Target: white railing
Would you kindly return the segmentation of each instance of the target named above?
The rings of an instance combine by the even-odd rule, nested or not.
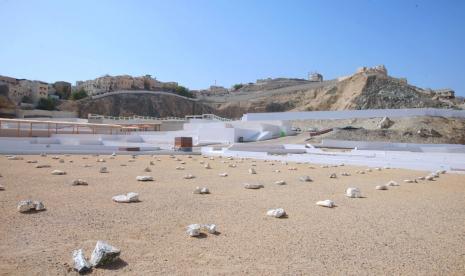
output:
[[[214,114],[203,114],[201,115],[186,115],[185,118],[188,119],[206,119],[210,120],[225,121],[231,121],[231,119],[218,116]]]
[[[129,116],[108,116],[96,114],[92,114],[88,113],[88,119],[93,119],[116,120],[122,120],[126,121],[131,120],[145,120],[168,121],[186,121],[190,119],[204,119],[222,121],[231,121],[231,119],[221,117],[214,114],[191,115],[187,115],[183,118],[179,117],[165,117],[159,118],[161,117],[141,116],[137,115]]]

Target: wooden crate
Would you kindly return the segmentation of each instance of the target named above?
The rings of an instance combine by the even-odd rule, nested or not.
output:
[[[175,137],[175,148],[192,148],[192,137]]]

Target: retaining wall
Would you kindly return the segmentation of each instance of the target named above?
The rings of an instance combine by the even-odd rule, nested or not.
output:
[[[440,117],[448,117],[465,118],[465,110],[438,109],[434,108],[414,108],[412,109],[379,109],[357,110],[329,111],[319,111],[297,112],[283,112],[261,113],[248,113],[243,115],[242,120],[245,121],[255,121],[278,120],[308,120],[331,119],[346,119],[369,118],[375,118],[388,116],[392,118],[399,117],[427,116]]]

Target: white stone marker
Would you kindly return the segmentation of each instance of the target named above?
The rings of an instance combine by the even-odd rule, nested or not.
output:
[[[350,187],[348,188],[347,188],[346,192],[346,196],[350,198],[360,198],[362,197],[360,189],[356,187]]]
[[[144,175],[142,176],[136,176],[136,180],[139,181],[153,181],[153,177],[151,176]]]
[[[279,208],[275,209],[271,209],[267,211],[266,215],[271,217],[280,218],[286,215],[286,213],[284,209],[282,208]]]
[[[336,206],[335,205],[334,201],[327,199],[328,200],[318,201],[317,200],[316,205],[318,205],[324,207],[332,208]]]

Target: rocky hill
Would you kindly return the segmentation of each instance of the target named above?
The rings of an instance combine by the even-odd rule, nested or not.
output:
[[[248,112],[307,111],[356,109],[410,108],[434,107],[439,108],[459,108],[461,103],[459,99],[440,97],[433,91],[423,89],[407,84],[405,80],[390,77],[386,74],[376,72],[372,73],[360,72],[347,78],[317,83],[311,83],[280,88],[272,90],[265,90],[245,93],[240,90],[238,94],[232,93],[223,101],[213,97],[202,99],[216,109],[218,115],[223,116],[237,118]]]
[[[167,95],[139,94],[121,94],[117,95],[113,95],[96,99],[86,99],[75,102],[67,102],[63,103],[58,107],[62,110],[72,110],[77,111],[79,117],[86,117],[90,113],[111,116],[123,116],[140,115],[156,117],[169,117],[167,116],[183,117],[187,115],[214,113],[213,108],[198,102],[179,97]]]
[[[216,95],[200,95],[197,101],[166,95],[130,94],[114,95],[92,100],[88,99],[73,103],[63,103],[59,108],[63,110],[77,111],[81,117],[86,117],[88,113],[117,116],[122,115],[171,116],[181,116],[205,113],[213,113],[220,116],[232,118],[240,118],[244,113],[257,112],[308,111],[331,110],[361,109],[406,108],[421,108],[425,107],[446,108],[464,108],[463,99],[454,97],[454,91],[446,90],[434,91],[430,89],[424,89],[408,84],[406,80],[388,76],[384,65],[371,68],[361,68],[353,75],[333,80],[313,82],[301,79],[266,79],[244,85],[239,89]]]

